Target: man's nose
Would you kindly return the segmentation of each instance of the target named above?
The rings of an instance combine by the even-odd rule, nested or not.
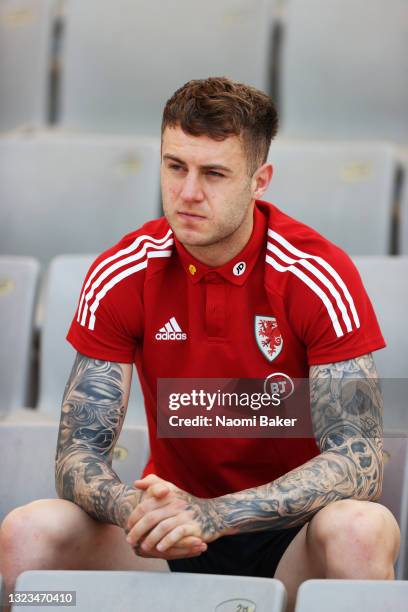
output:
[[[197,174],[190,172],[185,176],[182,187],[181,192],[181,197],[184,201],[189,202],[200,202],[203,198],[203,192],[199,177]]]

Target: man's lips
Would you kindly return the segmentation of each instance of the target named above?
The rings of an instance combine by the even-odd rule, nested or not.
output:
[[[205,216],[187,212],[180,211],[176,214],[180,217],[186,220],[205,220],[206,218]]]

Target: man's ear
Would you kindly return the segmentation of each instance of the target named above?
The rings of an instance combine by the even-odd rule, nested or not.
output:
[[[273,172],[273,166],[269,163],[265,163],[257,169],[252,178],[252,191],[254,199],[260,199],[264,194],[269,186],[272,178]]]

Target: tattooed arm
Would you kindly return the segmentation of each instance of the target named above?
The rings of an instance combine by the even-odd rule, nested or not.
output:
[[[353,498],[363,500],[375,500],[381,493],[383,468],[382,459],[382,413],[383,403],[372,355],[366,355],[352,360],[311,367],[310,376],[311,410],[314,433],[322,453],[271,483],[212,499],[198,498],[178,489],[174,495],[177,501],[184,500],[184,522],[179,520],[173,532],[158,528],[146,537],[146,544],[158,543],[162,536],[164,547],[174,543],[180,535],[199,534],[207,543],[221,536],[237,533],[287,528],[305,523],[318,511],[331,502],[345,498]],[[129,526],[133,528],[130,536],[134,542],[151,530],[154,523],[143,515],[143,501],[140,509],[136,509],[129,518]],[[186,522],[186,511],[190,522]],[[142,487],[143,480],[137,485]]]
[[[112,467],[113,450],[124,421],[129,394],[132,371],[132,364],[123,364],[93,359],[77,354],[71,374],[66,386],[63,399],[56,458],[56,489],[60,497],[74,502],[98,520],[124,527],[129,514],[136,506],[140,496],[140,492],[122,483]]]
[[[213,514],[215,510],[227,529],[233,533],[292,527],[306,522],[319,510],[331,502],[345,498],[365,500],[376,500],[381,493],[383,471],[382,450],[382,423],[383,403],[377,374],[371,354],[341,362],[310,367],[310,390],[312,421],[315,435],[321,454],[271,483],[211,500],[209,504],[214,503]],[[196,509],[198,517],[201,509]]]

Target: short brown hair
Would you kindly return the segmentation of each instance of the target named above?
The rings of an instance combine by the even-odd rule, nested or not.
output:
[[[253,87],[232,81],[224,77],[211,77],[206,79],[191,80],[178,89],[166,103],[163,114],[162,127],[162,136],[166,127],[173,127],[180,126],[184,132],[195,136],[206,135],[216,140],[222,140],[231,135],[236,135],[242,138],[248,161],[248,168],[251,176],[261,164],[266,162],[271,141],[276,134],[278,126],[278,119],[276,110],[272,100],[267,94]]]

